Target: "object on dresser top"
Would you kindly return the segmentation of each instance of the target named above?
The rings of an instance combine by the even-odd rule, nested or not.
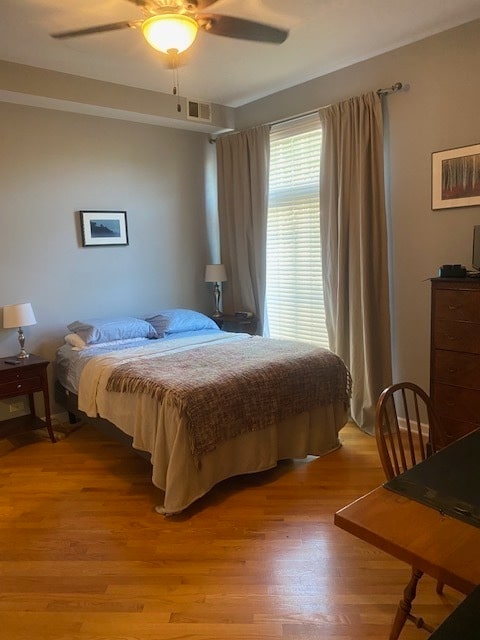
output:
[[[439,277],[446,278],[462,278],[467,276],[467,268],[459,264],[445,264],[439,268]]]

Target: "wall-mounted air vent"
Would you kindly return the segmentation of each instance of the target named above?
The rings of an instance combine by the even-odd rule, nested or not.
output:
[[[212,113],[211,104],[209,103],[200,102],[187,99],[187,119],[202,122],[212,122]]]

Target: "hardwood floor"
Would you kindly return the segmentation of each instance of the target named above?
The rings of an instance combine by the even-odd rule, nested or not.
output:
[[[180,516],[166,518],[153,511],[162,494],[151,485],[148,463],[126,448],[85,425],[55,444],[33,433],[0,444],[0,636],[6,640],[121,640],[220,639],[241,640],[289,639],[386,640],[398,601],[409,576],[409,567],[333,526],[333,512],[384,481],[374,440],[349,424],[341,432],[343,448],[323,458],[284,462],[272,471],[226,481]],[[435,594],[435,581],[427,577],[421,581],[415,611],[437,625],[461,599],[461,595],[445,587],[445,596]],[[400,640],[426,639],[429,635],[407,623]]]

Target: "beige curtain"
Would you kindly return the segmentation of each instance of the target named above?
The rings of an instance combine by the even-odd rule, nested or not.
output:
[[[380,392],[392,382],[387,241],[383,163],[383,126],[381,101],[374,92],[319,110],[323,133],[320,190],[321,233],[323,275],[327,325],[331,349],[341,357],[351,372],[353,383],[351,414],[356,423],[365,431],[373,433],[376,402]]]
[[[217,154],[218,199],[220,236],[222,260],[226,267],[228,280],[223,287],[223,307],[230,312],[241,310],[254,312],[259,320],[259,333],[262,331],[264,315],[266,279],[266,244],[270,147],[269,138],[269,127],[265,125],[219,138],[216,142]]]

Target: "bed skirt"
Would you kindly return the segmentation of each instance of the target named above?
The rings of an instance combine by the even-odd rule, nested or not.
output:
[[[145,406],[132,411],[127,398],[128,394],[111,393],[105,411],[110,420],[89,418],[77,410],[77,398],[73,393],[66,391],[57,381],[56,386],[56,400],[73,416],[81,416],[82,420],[94,424],[112,424],[135,449],[150,454],[153,484],[164,492],[164,501],[156,510],[167,515],[181,512],[221,481],[230,477],[263,471],[275,467],[278,461],[285,459],[304,458],[309,455],[321,456],[336,450],[340,445],[338,433],[348,420],[348,412],[343,403],[318,407],[308,412],[304,412],[284,420],[276,425],[259,431],[247,432],[221,444],[215,450],[203,455],[199,468],[191,454],[189,440],[174,407],[159,408],[150,404],[148,398],[144,398]],[[151,412],[168,410],[168,429],[156,431],[154,443],[135,439],[136,421],[158,419]]]

